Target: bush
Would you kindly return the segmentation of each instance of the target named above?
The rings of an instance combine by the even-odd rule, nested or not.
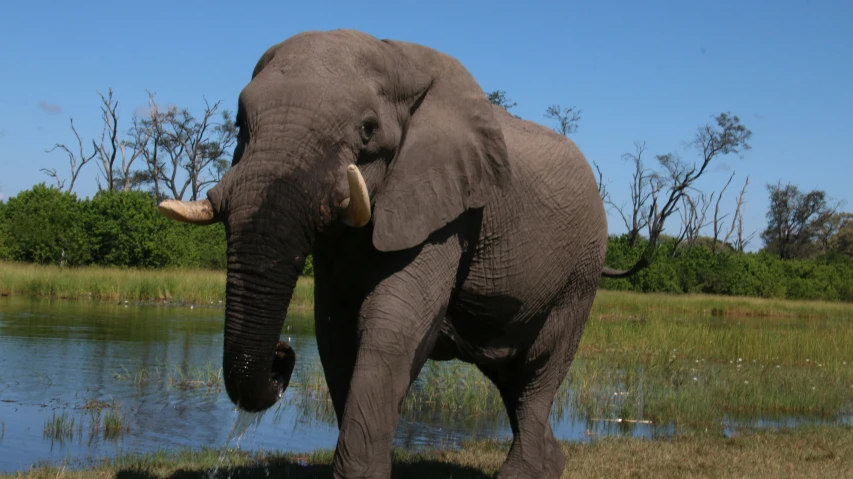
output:
[[[124,192],[116,191],[101,191],[88,203],[90,215],[87,215],[87,231],[91,240],[92,252],[92,262],[96,264],[129,267],[162,267],[175,263],[176,253],[173,245],[168,244],[169,234],[172,228],[171,221],[157,212],[155,200],[145,192],[137,191]]]
[[[663,238],[659,245],[652,265],[634,276],[624,279],[602,278],[601,288],[642,292],[699,293],[786,299],[840,301],[853,301],[853,258],[832,252],[820,258],[807,260],[783,260],[776,256],[765,252],[749,253],[739,253],[728,248],[715,253],[707,242],[689,248],[682,245],[676,250],[672,238]],[[648,243],[642,237],[633,248],[629,246],[627,235],[613,236],[609,239],[607,261],[608,267],[629,268],[640,258]]]
[[[5,204],[0,203],[0,259],[49,264],[84,265],[92,264],[108,266],[150,268],[169,267],[192,267],[218,269],[225,269],[227,244],[224,225],[216,224],[202,227],[173,221],[159,214],[155,201],[148,193],[140,191],[101,191],[91,199],[80,200],[74,194],[61,192],[42,183],[20,193]],[[305,274],[313,276],[312,259],[309,255],[304,268]]]
[[[9,199],[2,211],[4,227],[4,253],[8,259],[43,264],[60,264],[77,265],[89,263],[91,259],[90,239],[85,232],[86,205],[71,193],[61,193],[57,189],[48,187],[42,183]]]

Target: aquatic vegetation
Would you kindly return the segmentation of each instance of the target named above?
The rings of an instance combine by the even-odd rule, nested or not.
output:
[[[60,414],[54,411],[51,418],[45,422],[43,433],[44,436],[55,440],[62,441],[73,439],[75,431],[75,423],[78,427],[77,431],[81,425],[75,418],[69,415],[67,411],[62,411]]]
[[[760,315],[762,305],[737,305],[738,309],[754,315],[729,317],[699,311],[685,316],[683,309],[688,303],[675,302],[668,304],[658,299],[636,306],[630,314],[613,313],[599,305],[588,324],[575,361],[552,407],[553,420],[638,422],[675,427],[677,433],[700,430],[715,432],[753,422],[758,418],[765,422],[793,419],[808,422],[833,421],[853,413],[853,354],[847,346],[853,342],[853,324],[846,308],[803,316],[782,315],[783,310],[796,311],[796,305],[781,303],[773,309],[775,316]],[[403,405],[403,417],[415,421],[448,421],[465,424],[484,419],[499,424],[506,424],[505,410],[495,386],[473,366],[458,361],[428,362],[411,388]],[[320,365],[316,363],[298,366],[281,407],[295,407],[301,415],[332,423],[334,415]]]
[[[224,386],[221,367],[215,366],[212,360],[207,360],[202,366],[185,363],[181,363],[157,365],[151,369],[144,367],[137,368],[132,371],[122,364],[121,371],[114,372],[114,378],[120,381],[132,381],[136,386],[141,387],[154,383],[187,390],[204,389],[210,392],[219,392]]]

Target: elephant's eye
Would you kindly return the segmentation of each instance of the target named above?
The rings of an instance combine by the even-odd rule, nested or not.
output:
[[[367,120],[361,125],[360,130],[360,135],[363,142],[366,143],[370,141],[378,127],[378,123],[374,120]]]

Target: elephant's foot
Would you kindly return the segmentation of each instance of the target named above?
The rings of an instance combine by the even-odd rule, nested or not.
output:
[[[550,440],[546,439],[542,444],[532,448],[513,444],[507,459],[496,475],[497,479],[559,479],[562,475],[565,467],[566,457],[559,443],[552,436]]]
[[[391,471],[390,462],[376,465],[369,465],[361,464],[362,467],[351,467],[347,468],[333,467],[333,479],[389,479],[391,476]]]

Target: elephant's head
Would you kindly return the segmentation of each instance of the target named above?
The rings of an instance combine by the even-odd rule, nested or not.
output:
[[[341,30],[302,33],[268,49],[257,63],[251,81],[240,93],[236,121],[240,131],[231,167],[218,184],[207,192],[207,199],[196,202],[164,201],[160,212],[177,220],[198,224],[225,223],[227,234],[227,281],[223,373],[230,399],[243,410],[258,411],[270,407],[282,395],[294,363],[291,350],[279,342],[287,307],[305,259],[319,234],[330,235],[345,228],[372,227],[373,246],[382,252],[414,247],[467,209],[481,207],[508,182],[507,153],[502,133],[484,93],[462,65],[448,56],[415,44],[381,40],[358,32]]]

